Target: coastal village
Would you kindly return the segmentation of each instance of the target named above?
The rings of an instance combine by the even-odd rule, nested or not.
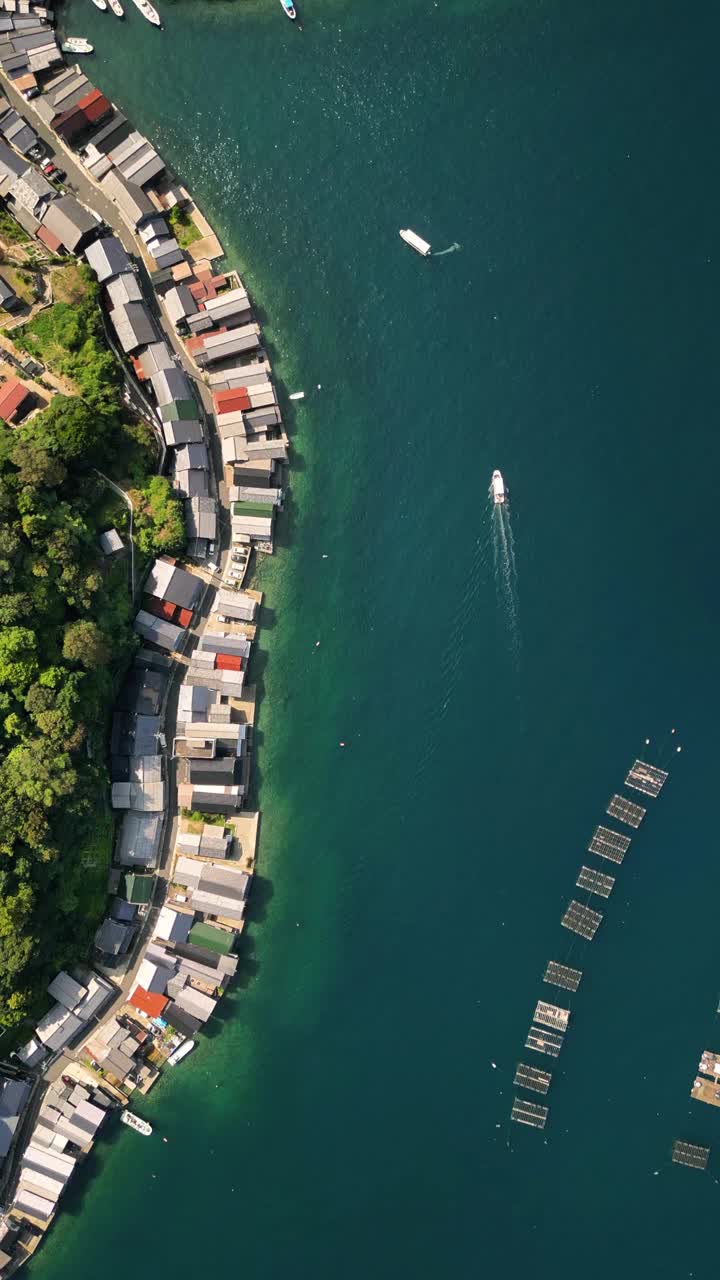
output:
[[[105,916],[96,932],[93,968],[57,974],[47,987],[48,1009],[29,1038],[0,1069],[0,1276],[8,1276],[33,1253],[58,1213],[66,1186],[117,1107],[131,1127],[150,1131],[126,1106],[189,1053],[238,969],[236,941],[243,929],[255,865],[259,814],[247,809],[257,701],[247,675],[263,597],[245,585],[254,553],[272,553],[276,513],[282,505],[288,446],[269,362],[248,294],[236,272],[215,269],[223,251],[218,238],[153,146],[76,66],[66,66],[55,35],[52,10],[31,0],[0,0],[0,197],[6,210],[41,251],[86,262],[100,284],[107,339],[160,446],[161,465],[184,504],[188,551],[183,563],[160,555],[136,583],[132,539],[109,527],[99,540],[98,557],[128,559],[138,648],[115,703],[108,754],[117,833]],[[30,360],[0,386],[0,414],[11,424],[32,409],[40,367]],[[0,303],[12,315],[15,294],[2,278]]]

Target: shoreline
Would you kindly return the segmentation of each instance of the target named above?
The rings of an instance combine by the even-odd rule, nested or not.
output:
[[[235,941],[243,929],[257,853],[260,813],[247,810],[257,699],[245,682],[263,596],[244,585],[259,555],[272,554],[275,514],[282,508],[289,448],[267,355],[248,295],[236,271],[213,272],[223,248],[206,219],[154,149],[76,67],[67,68],[54,53],[42,68],[43,92],[25,101],[27,75],[9,75],[0,49],[3,85],[11,106],[32,129],[41,151],[67,171],[67,180],[31,229],[26,213],[20,224],[52,248],[88,262],[99,283],[107,343],[137,395],[134,415],[151,424],[162,446],[159,473],[175,466],[175,487],[184,497],[189,546],[182,563],[161,555],[149,568],[142,593],[134,591],[135,628],[143,644],[127,674],[114,715],[111,767],[113,809],[124,817],[119,827],[110,885],[111,910],[97,932],[94,968],[56,976],[48,990],[57,1002],[18,1055],[19,1073],[30,1087],[6,1164],[0,1228],[0,1276],[9,1275],[33,1255],[56,1216],[65,1185],[112,1110],[153,1086],[166,1062],[186,1056],[236,971]],[[49,11],[30,0],[21,30],[34,22],[54,42]],[[79,235],[72,247],[58,238],[58,204]],[[113,121],[121,117],[117,146],[111,147]],[[149,173],[141,186],[131,178]]]

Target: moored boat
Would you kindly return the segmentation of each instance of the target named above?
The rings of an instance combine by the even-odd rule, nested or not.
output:
[[[504,482],[501,472],[497,469],[492,472],[491,487],[492,498],[495,505],[500,505],[505,503],[506,497]]]
[[[107,0],[92,0],[92,2],[96,7],[102,11],[107,11]]]
[[[410,229],[400,229],[399,234],[402,240],[422,256],[429,256],[431,252],[431,245],[420,237]]]
[[[168,1065],[176,1065],[186,1057],[195,1047],[195,1040],[186,1040],[176,1049],[170,1055],[167,1060]]]
[[[134,4],[148,21],[155,26],[161,27],[161,20],[157,11],[151,3],[147,0],[133,0]]]
[[[78,37],[70,37],[62,42],[61,49],[63,53],[78,54],[92,54],[94,51],[94,47],[89,41],[84,38]]]
[[[123,1124],[144,1136],[150,1136],[152,1133],[152,1127],[148,1122],[143,1120],[128,1109],[124,1109],[121,1113],[120,1119]]]
[[[292,0],[280,0],[283,10],[288,18],[292,20],[296,20],[297,14]]]
[[[117,17],[122,19],[124,16],[124,10],[120,0],[108,0],[109,6],[113,14]]]

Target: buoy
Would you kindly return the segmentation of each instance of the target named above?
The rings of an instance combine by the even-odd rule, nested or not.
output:
[[[322,557],[323,559],[327,559],[328,558],[328,554],[327,553],[323,553]]]
[[[497,1064],[493,1061],[491,1061],[491,1066],[494,1070],[495,1069],[497,1068]]]
[[[345,743],[344,741],[340,741],[339,746],[342,748],[344,748],[346,744]]]
[[[318,639],[315,644],[315,648],[319,647],[320,646],[320,642]]]

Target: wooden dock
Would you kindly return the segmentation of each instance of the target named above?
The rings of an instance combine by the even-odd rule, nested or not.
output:
[[[596,871],[585,866],[582,866],[576,882],[577,887],[585,889],[606,899],[608,898],[615,884],[615,878]]]
[[[550,1072],[546,1072],[521,1062],[517,1064],[515,1076],[513,1082],[515,1086],[546,1095],[549,1089],[552,1076]]]
[[[638,828],[647,811],[645,808],[615,793],[608,804],[606,811],[609,815],[636,829]]]
[[[589,851],[620,865],[631,842],[631,838],[599,824],[595,831],[588,847]]]
[[[513,1104],[511,1115],[511,1120],[540,1129],[544,1129],[549,1111],[548,1107],[533,1103],[521,1098],[516,1097]]]
[[[673,1143],[672,1154],[672,1162],[684,1165],[688,1167],[706,1170],[711,1148],[694,1145],[681,1140],[677,1140]]]
[[[658,796],[668,776],[667,772],[636,758],[625,780],[625,785],[653,798]]]
[[[563,926],[588,940],[592,940],[603,918],[602,914],[584,906],[575,900],[571,901],[561,921]]]
[[[582,977],[582,971],[553,961],[549,961],[543,979],[545,983],[561,987],[572,992],[577,991]]]

